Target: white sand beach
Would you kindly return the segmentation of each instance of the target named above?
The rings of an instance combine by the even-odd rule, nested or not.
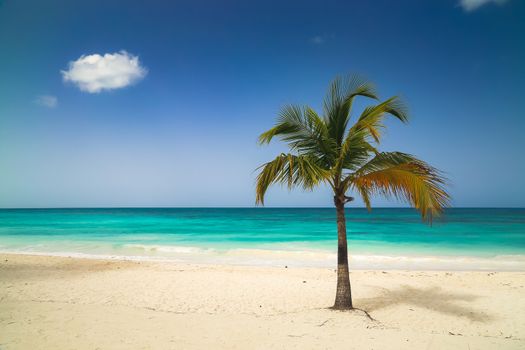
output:
[[[2,254],[0,262],[0,349],[344,349],[525,349],[525,272],[356,271],[351,273],[355,307],[369,311],[372,320],[362,311],[339,312],[328,309],[334,301],[335,273],[333,269],[319,268],[252,267],[217,265],[193,265],[163,262],[117,261],[40,256]]]

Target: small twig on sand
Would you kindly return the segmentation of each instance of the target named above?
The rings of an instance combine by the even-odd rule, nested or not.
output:
[[[354,307],[352,309],[344,310],[337,310],[339,309],[330,308],[330,309],[338,311],[343,311],[341,312],[348,311],[360,311],[365,314],[365,315],[370,321],[377,322],[381,323],[380,322],[372,317],[366,310]]]
[[[354,308],[354,310],[357,310],[362,312],[366,315],[369,320],[376,322],[377,320],[372,317],[366,310],[358,308]]]
[[[320,327],[324,326],[327,322],[331,320],[332,319],[328,319],[326,320],[320,324],[316,326]]]

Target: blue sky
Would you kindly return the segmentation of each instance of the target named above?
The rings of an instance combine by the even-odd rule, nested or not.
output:
[[[381,149],[411,152],[446,172],[452,184],[451,189],[454,206],[525,206],[524,117],[521,103],[525,82],[525,2],[517,0],[353,1],[177,1],[26,1],[0,0],[0,207],[169,206],[254,206],[254,169],[286,148],[278,143],[263,147],[257,145],[257,136],[272,125],[281,106],[288,103],[308,104],[319,110],[329,82],[336,76],[355,72],[375,82],[382,98],[400,94],[410,107],[412,121],[407,126],[391,121]],[[325,187],[313,193],[291,192],[277,186],[268,192],[267,206],[331,206],[331,195]],[[88,81],[81,56],[111,63],[116,75]],[[378,198],[372,202],[379,207],[398,204]]]

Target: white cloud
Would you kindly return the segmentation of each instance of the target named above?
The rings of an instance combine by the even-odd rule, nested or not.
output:
[[[56,96],[46,95],[40,95],[39,97],[38,95],[34,102],[39,105],[44,106],[49,108],[53,108],[57,106],[58,104],[58,100]]]
[[[91,93],[97,93],[104,90],[109,90],[122,88],[130,85],[142,79],[147,73],[147,69],[141,65],[138,56],[131,55],[125,51],[121,51],[113,54],[107,53],[102,56],[98,54],[84,55],[75,61],[70,61],[68,70],[61,71],[64,81],[74,83],[83,91]]]
[[[487,4],[494,3],[499,5],[503,4],[508,1],[506,0],[460,0],[460,5],[464,10],[468,12],[473,11]]]

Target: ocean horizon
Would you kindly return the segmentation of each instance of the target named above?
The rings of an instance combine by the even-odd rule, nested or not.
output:
[[[335,209],[306,207],[296,208],[232,208],[129,208],[60,208],[0,209],[0,251],[8,253],[142,260],[166,260],[191,263],[209,263],[249,265],[335,267],[337,236],[335,220]],[[350,260],[350,267],[356,269],[380,269],[525,270],[525,208],[450,208],[430,225],[423,223],[415,210],[407,208],[376,208],[369,212],[363,208],[348,208],[346,212]]]

